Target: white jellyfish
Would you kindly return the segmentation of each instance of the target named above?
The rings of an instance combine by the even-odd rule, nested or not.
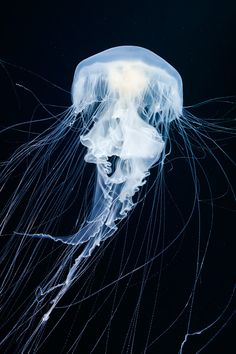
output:
[[[182,82],[179,74],[173,67],[157,55],[146,49],[132,46],[125,46],[110,49],[84,60],[77,66],[74,77],[72,89],[73,108],[74,114],[83,116],[83,131],[80,136],[80,141],[88,150],[84,158],[86,162],[95,163],[97,170],[96,190],[91,213],[80,230],[70,237],[56,237],[44,234],[32,235],[39,237],[47,237],[67,243],[76,245],[92,240],[86,251],[90,255],[90,249],[113,234],[117,227],[115,222],[124,218],[134,205],[132,198],[144,183],[151,167],[160,160],[164,159],[168,128],[171,121],[178,118],[182,113]],[[91,105],[98,104],[100,105],[91,114]],[[165,136],[160,130],[165,125]]]
[[[1,223],[1,232],[4,233],[14,214],[16,209],[20,207],[23,199],[25,210],[13,234],[13,239],[17,239],[20,244],[17,249],[18,254],[32,238],[49,239],[64,247],[59,260],[37,288],[35,299],[21,319],[5,338],[11,336],[23,326],[30,327],[35,315],[41,316],[24,345],[22,352],[32,349],[35,338],[46,323],[64,295],[74,282],[81,277],[94,250],[107,239],[114,235],[123,219],[127,219],[137,203],[134,198],[139,194],[149,175],[151,168],[156,167],[161,177],[166,156],[169,152],[169,126],[179,121],[183,115],[183,102],[182,81],[178,72],[162,58],[147,49],[133,46],[121,46],[104,51],[81,62],[76,68],[72,88],[72,106],[58,123],[16,151],[10,160],[3,165],[1,176],[2,190],[17,167],[26,159],[32,158],[24,171],[17,187],[3,209]],[[82,178],[83,168],[83,160],[96,168],[96,175],[93,196],[89,212],[87,205],[84,212],[78,209],[78,214],[84,214],[84,221],[69,235],[51,232],[52,226],[63,208],[63,200],[72,189],[76,179]],[[57,186],[57,181],[63,174],[70,175],[71,179],[69,186]],[[3,285],[7,283],[15,269],[12,263],[4,276]],[[59,195],[64,187],[63,196],[59,199],[50,196],[53,189],[57,189]],[[76,155],[81,144],[87,149],[84,157]],[[17,286],[13,285],[13,293],[23,280],[23,276],[17,280]],[[195,175],[195,164],[191,162],[193,178]],[[56,158],[52,156],[59,146],[59,152]],[[47,218],[50,209],[53,209],[54,215]],[[8,257],[8,253],[4,252],[3,258]],[[189,120],[194,119],[189,114]],[[191,146],[188,151],[191,156]],[[30,197],[26,195],[30,190]]]

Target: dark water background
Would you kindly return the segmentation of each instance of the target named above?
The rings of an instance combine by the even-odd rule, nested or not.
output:
[[[18,87],[15,94],[11,84],[19,83],[32,90],[42,102],[67,107],[72,103],[69,93],[75,68],[78,63],[89,56],[111,47],[121,45],[137,45],[150,49],[165,59],[177,69],[182,77],[184,88],[184,105],[188,106],[208,99],[236,94],[236,57],[235,22],[236,6],[234,1],[127,1],[123,3],[116,1],[80,1],[68,2],[53,1],[43,4],[39,2],[8,2],[1,8],[0,35],[0,58],[17,66],[6,66],[12,81],[11,83],[4,70],[0,69],[1,125],[5,126],[29,119],[35,107],[35,101],[30,93]],[[211,183],[214,196],[226,194],[216,202],[212,242],[204,269],[206,278],[203,277],[200,298],[194,311],[196,328],[209,324],[223,309],[231,293],[235,277],[235,218],[233,212],[232,194],[227,193],[227,182],[212,161],[207,157],[202,163]],[[163,271],[163,295],[157,316],[163,323],[155,326],[150,339],[155,338],[177,315],[191,287],[194,271],[191,267],[191,259],[197,246],[196,225],[193,220],[185,236],[183,246],[180,242],[166,257],[165,263],[170,269]],[[142,353],[144,349],[145,326],[149,326],[151,305],[155,298],[156,284],[160,265],[157,261],[152,267],[151,278],[142,301],[135,345],[132,352],[129,346],[122,352],[122,345],[131,315],[131,310],[139,292],[140,279],[138,274],[135,275],[112,327],[107,353]],[[42,349],[42,353],[68,353],[70,345],[77,336],[77,319],[87,319],[88,312],[94,303],[92,301],[84,306],[75,321],[76,308],[71,311]],[[173,165],[174,173],[166,178],[172,194],[174,192],[183,214],[187,215],[192,201],[193,191],[183,164],[177,162]],[[166,334],[148,349],[147,353],[176,354],[185,333],[187,314]],[[89,353],[96,340],[98,331],[109,317],[112,301],[108,299],[105,310],[101,310],[74,353]],[[202,353],[233,353],[235,324],[232,319]],[[120,232],[115,246],[110,243],[95,277],[101,277],[106,270],[109,255],[113,252],[113,261],[110,265],[111,274],[117,266],[122,253],[124,235]],[[25,138],[19,133],[11,132],[1,140],[1,161]],[[225,113],[230,107],[212,104],[198,109],[192,113],[215,118]],[[171,200],[168,198],[164,217],[171,222],[167,229],[167,235],[173,233],[178,222],[177,215],[171,214]],[[137,242],[137,253],[149,216],[148,205],[152,204],[152,196],[149,195],[139,232],[141,237]],[[204,250],[204,234],[208,234],[210,213],[209,209],[203,205],[202,228],[202,241]],[[189,354],[196,353],[204,338],[195,338],[183,352]],[[216,151],[215,153],[233,182],[232,165]],[[129,222],[129,237],[135,229],[139,215],[139,210],[135,210]],[[231,140],[226,140],[224,135],[223,148],[232,158],[235,151]],[[94,353],[105,353],[105,338],[96,348]],[[203,179],[202,196],[207,199],[207,188]],[[29,72],[29,70],[48,79],[49,83]],[[218,328],[222,327],[227,321],[227,316],[221,320]],[[68,93],[55,88],[51,82],[65,89]],[[122,291],[127,283],[123,283],[117,291]],[[210,338],[217,332],[217,328],[213,328]],[[227,112],[227,117],[236,115]],[[205,319],[201,323],[201,315]],[[45,127],[39,125],[39,130]],[[73,328],[68,337],[72,324]]]

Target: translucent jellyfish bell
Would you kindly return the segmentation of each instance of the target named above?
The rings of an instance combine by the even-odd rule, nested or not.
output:
[[[77,233],[69,237],[58,236],[54,237],[42,234],[33,236],[48,237],[70,244],[83,243],[96,236],[97,244],[112,235],[117,228],[115,222],[124,218],[134,205],[132,198],[139,189],[145,182],[145,177],[149,174],[149,170],[159,159],[164,160],[165,152],[166,136],[164,132],[168,131],[169,123],[182,114],[182,81],[180,76],[174,68],[159,56],[146,49],[133,46],[123,46],[110,49],[93,56],[81,62],[76,68],[72,88],[73,107],[79,119],[83,119],[83,132],[80,138],[81,143],[88,148],[84,161],[96,164],[98,173],[96,191],[93,207],[87,222]]]
[[[183,95],[182,88],[182,80],[178,72],[168,63],[158,55],[144,48],[133,46],[120,46],[105,51],[90,57],[79,64],[76,69],[73,82],[72,89],[73,104],[78,111],[90,104],[98,101],[98,97],[102,100],[108,98],[114,100],[119,99],[121,103],[129,104],[129,99],[134,99],[137,105],[149,107],[154,113],[160,111],[160,108],[164,109],[167,102],[159,101],[165,97],[165,98],[177,115],[182,114]]]

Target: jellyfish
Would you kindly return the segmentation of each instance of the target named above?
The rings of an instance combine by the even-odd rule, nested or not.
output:
[[[112,238],[139,203],[138,197],[147,181],[152,169],[157,168],[160,180],[162,175],[166,157],[170,152],[170,127],[183,119],[183,92],[181,76],[170,64],[156,54],[144,48],[133,46],[119,46],[104,51],[80,62],[76,68],[72,85],[72,105],[63,116],[59,118],[56,124],[16,151],[12,158],[4,164],[1,179],[4,188],[7,181],[23,160],[32,157],[20,180],[19,184],[7,203],[2,213],[1,232],[5,229],[17,209],[25,198],[27,198],[25,210],[13,234],[13,238],[20,242],[20,249],[32,239],[40,239],[39,242],[54,242],[64,249],[53,271],[48,273],[37,289],[34,300],[18,326],[32,321],[32,314],[27,321],[28,312],[35,306],[34,314],[41,314],[37,325],[24,345],[24,351],[29,350],[35,337],[46,324],[53,312],[72,284],[82,276],[94,251],[107,240]],[[63,205],[63,199],[73,188],[73,183],[80,179],[84,166],[83,162],[93,166],[95,172],[92,201],[89,206],[85,206],[84,219],[80,224],[76,223],[73,232],[68,235],[48,231],[58,216],[51,218],[46,215],[52,208],[55,214],[60,212],[57,204]],[[57,179],[66,173],[66,168],[71,179],[69,186],[56,184]],[[50,190],[57,189],[59,194],[64,189],[62,199],[50,198]],[[5,277],[5,283],[15,267],[11,266]],[[84,155],[76,155],[81,146],[85,151]],[[190,167],[194,178],[196,177],[194,163]],[[53,154],[58,148],[59,152],[53,164]],[[40,174],[44,175],[43,180],[36,180]],[[25,197],[30,189],[30,198]],[[14,327],[10,334],[16,333]],[[191,148],[188,144],[189,152],[191,156]],[[180,131],[185,137],[185,130]],[[41,216],[43,221],[37,222]],[[78,210],[78,214],[84,213]],[[50,295],[50,301],[46,301]],[[43,207],[46,211],[42,213]]]

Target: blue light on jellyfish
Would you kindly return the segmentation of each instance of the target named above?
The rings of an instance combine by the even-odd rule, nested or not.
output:
[[[227,130],[208,122],[204,122],[192,115],[183,108],[183,93],[182,80],[178,72],[162,58],[147,49],[133,46],[122,46],[109,49],[82,61],[76,69],[72,86],[72,105],[63,115],[59,115],[53,125],[17,150],[7,162],[3,163],[0,178],[3,192],[19,167],[23,165],[17,186],[7,200],[1,214],[1,235],[6,234],[10,224],[16,224],[13,234],[2,253],[2,259],[5,264],[2,280],[2,292],[18,296],[36,266],[34,260],[39,250],[46,259],[51,251],[46,249],[53,240],[60,251],[56,261],[22,305],[23,311],[2,340],[2,346],[20,333],[18,348],[19,352],[37,352],[40,348],[45,331],[55,313],[60,310],[60,303],[73,286],[82,288],[87,270],[94,266],[100,250],[109,240],[113,242],[118,232],[122,235],[125,223],[135,209],[141,208],[147,194],[154,193],[153,202],[147,213],[158,215],[155,220],[156,224],[161,223],[162,216],[160,197],[163,187],[166,158],[172,155],[172,144],[170,137],[172,127],[180,133],[183,142],[184,158],[188,161],[189,169],[195,189],[193,197],[193,209],[198,203],[197,160],[194,155],[189,136],[195,134],[192,140],[201,144],[202,150],[212,154],[207,144],[210,140],[207,131]],[[209,237],[202,250],[203,254],[197,256],[196,267],[190,294],[178,315],[174,315],[172,322],[153,336],[149,330],[146,343],[140,351],[146,353],[157,339],[165,335],[168,339],[168,331],[188,308],[187,325],[179,341],[178,352],[183,353],[190,337],[204,334],[218,323],[232,303],[233,289],[217,317],[210,323],[196,330],[192,330],[190,324],[199,280],[207,252]],[[92,164],[96,174],[87,177],[90,188],[83,192],[90,194],[93,190],[92,201],[83,202],[78,210],[78,218],[71,234],[65,234],[55,231],[59,215],[65,224],[63,217],[66,198],[72,193],[75,199],[77,192],[74,187],[82,178],[86,164]],[[146,262],[133,269],[133,273],[152,264],[155,258],[161,258],[183,236],[188,220],[181,230],[160,249],[146,258]],[[231,311],[222,324],[200,345],[199,352],[233,316]],[[73,307],[85,298],[93,296],[85,292],[72,302]],[[153,170],[155,177],[154,186],[147,183]],[[18,208],[24,209],[19,220],[15,222]],[[32,243],[36,245],[30,256],[26,250]],[[123,275],[104,287],[117,285]],[[126,337],[134,338],[135,334],[131,331]],[[84,332],[85,326],[78,333],[78,339]],[[146,216],[142,223],[150,223]],[[24,262],[24,271],[18,274]],[[140,302],[144,290],[140,290]],[[3,306],[9,306],[6,298]],[[191,211],[189,219],[196,214]],[[224,173],[224,169],[219,162],[219,167]],[[93,316],[88,315],[89,323]],[[149,281],[147,272],[145,281]],[[153,313],[151,322],[155,322]],[[93,351],[97,347],[95,341]],[[232,187],[226,176],[227,183]],[[80,349],[79,340],[76,344]]]

